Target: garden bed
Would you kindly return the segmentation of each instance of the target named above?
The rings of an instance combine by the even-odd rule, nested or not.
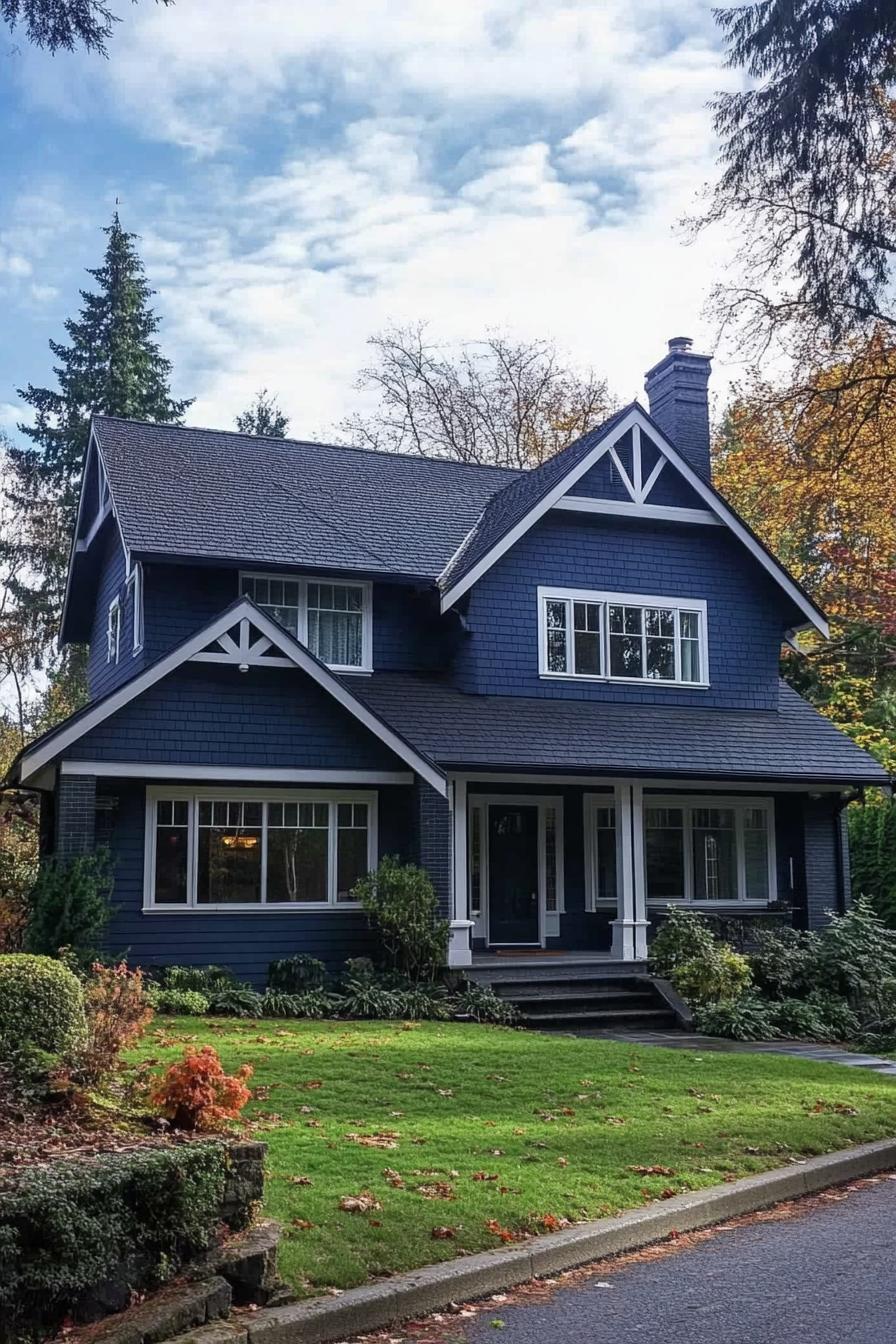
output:
[[[254,1067],[254,1098],[245,1113],[249,1127],[270,1145],[264,1210],[286,1228],[279,1262],[284,1276],[299,1293],[311,1294],[364,1281],[607,1214],[893,1133],[896,1128],[896,1085],[871,1073],[765,1055],[706,1055],[452,1023],[356,1023],[260,1020],[178,1019],[146,1039],[130,1058],[168,1064],[189,1044],[213,1044],[230,1072],[246,1061]]]

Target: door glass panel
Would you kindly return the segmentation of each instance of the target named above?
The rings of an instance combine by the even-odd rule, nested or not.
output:
[[[694,900],[733,900],[737,898],[736,841],[733,809],[721,808],[695,808],[693,814]]]
[[[768,815],[764,808],[748,808],[744,816],[744,845],[746,888],[746,900],[767,900],[769,896],[769,854]]]
[[[594,880],[595,900],[617,900],[617,849],[615,815],[616,811],[614,806],[596,807],[594,815],[595,830],[594,834],[595,854]]]

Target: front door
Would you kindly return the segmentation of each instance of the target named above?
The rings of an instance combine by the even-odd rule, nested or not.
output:
[[[539,945],[538,805],[490,804],[488,810],[488,875],[489,941],[491,945]]]

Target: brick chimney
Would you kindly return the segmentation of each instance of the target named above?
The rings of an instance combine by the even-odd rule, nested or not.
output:
[[[668,354],[645,374],[645,389],[647,393],[650,413],[695,471],[705,480],[710,481],[710,440],[708,394],[708,383],[711,367],[711,356],[692,353],[692,339],[685,337],[675,337],[668,341]]]

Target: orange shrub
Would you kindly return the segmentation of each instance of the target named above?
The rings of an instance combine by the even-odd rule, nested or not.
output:
[[[113,967],[93,964],[90,976],[83,989],[88,1028],[87,1043],[79,1059],[80,1071],[87,1082],[97,1083],[117,1068],[121,1052],[136,1043],[153,1017],[152,1007],[146,1002],[142,972],[138,969],[131,972],[124,962]]]
[[[151,1099],[172,1122],[176,1129],[214,1131],[224,1129],[229,1121],[237,1118],[252,1095],[244,1082],[253,1074],[252,1066],[243,1064],[235,1075],[226,1075],[217,1052],[212,1046],[199,1048],[185,1047],[183,1059],[170,1066],[151,1092]]]

